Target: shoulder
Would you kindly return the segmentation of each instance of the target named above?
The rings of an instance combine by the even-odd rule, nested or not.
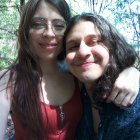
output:
[[[5,69],[1,71],[0,72],[0,91],[6,88],[7,85],[9,80],[10,75],[10,71],[6,69]]]
[[[10,93],[9,95],[7,87],[10,75],[10,71],[6,69],[1,71],[0,72],[0,110],[5,109],[3,110],[8,109],[9,111],[10,105]]]
[[[7,123],[7,120],[10,109],[10,98],[8,97],[7,90],[6,90],[9,79],[9,72],[7,70],[3,70],[1,71],[0,72],[0,139],[3,139],[4,136]]]
[[[1,70],[0,73],[0,139],[4,139],[2,138],[4,137],[7,125],[7,121],[11,106],[11,93],[9,88],[8,87],[9,85],[8,84],[10,76],[11,70],[9,69],[3,69],[5,70]]]
[[[105,126],[107,130],[105,136],[107,138],[113,137],[117,139],[124,138],[122,139],[127,139],[140,138],[140,91],[139,94],[137,97],[137,98],[133,104],[129,107],[125,109],[121,109],[118,107],[117,107],[112,103],[109,104],[105,103],[105,106],[103,110],[100,114],[100,115],[102,122],[101,127],[102,125],[101,130],[104,131]]]
[[[134,114],[136,114],[137,117],[139,117],[139,122],[140,120],[140,87],[139,85],[139,90],[138,95],[135,100],[133,104],[129,107],[131,112]],[[128,108],[128,110],[129,110],[129,109]]]
[[[122,108],[116,106],[112,103],[104,103],[103,110],[101,113],[102,115],[102,117],[106,117],[108,119],[110,119],[108,120],[116,125],[117,123],[118,125],[122,124],[122,126],[129,125],[127,124],[132,124],[138,119],[140,122],[140,89],[137,97],[132,105],[124,109],[120,109]]]
[[[125,109],[120,109],[122,108],[117,107],[112,103],[109,104],[105,103],[106,104],[103,112],[103,116],[101,116],[107,118],[107,119],[110,123],[111,125],[111,122],[113,127],[113,125],[115,126],[119,128],[119,127],[121,128],[125,128],[125,130],[129,130],[133,127],[134,127],[135,128],[140,128],[140,91],[139,89],[139,93],[136,99],[133,104],[129,107]],[[129,127],[127,126],[129,125],[133,126],[131,127]],[[135,125],[136,124],[138,125]]]
[[[136,116],[140,118],[140,85],[139,88],[138,94],[133,104],[129,107],[128,108],[128,112],[129,112],[135,115],[136,113]]]

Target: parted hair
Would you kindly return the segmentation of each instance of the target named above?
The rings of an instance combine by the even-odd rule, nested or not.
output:
[[[11,106],[12,113],[15,117],[19,119],[22,125],[26,127],[30,136],[29,140],[43,140],[44,136],[43,132],[45,136],[47,132],[44,132],[43,131],[43,126],[41,113],[40,104],[40,94],[42,90],[41,89],[41,81],[42,73],[37,56],[34,55],[31,50],[31,46],[29,40],[29,36],[30,24],[35,13],[39,5],[42,0],[29,0],[23,8],[22,8],[20,21],[18,30],[17,34],[18,40],[18,53],[17,58],[13,65],[9,67],[8,71],[10,71],[10,76],[9,81],[7,87],[8,89],[11,85],[11,83],[13,83],[11,88],[12,102],[12,108]],[[49,3],[53,6],[58,10],[60,14],[65,20],[67,22],[70,20],[71,16],[70,10],[68,5],[65,0],[44,0],[44,1]],[[58,56],[58,61],[60,61],[64,59],[64,58],[60,53],[60,56]],[[47,111],[46,113],[46,118],[47,116]],[[14,78],[14,82],[12,81]]]
[[[118,32],[116,28],[105,19],[101,16],[96,14],[88,13],[83,13],[85,14],[77,15],[72,18],[68,25],[64,35],[63,41],[64,51],[64,55],[66,55],[66,42],[68,35],[72,29],[78,22],[83,21],[88,21],[92,22],[99,31],[100,33],[100,40],[109,50],[110,59],[109,61],[109,65],[106,72],[97,80],[95,88],[93,92],[94,92],[93,96],[93,100],[96,105],[100,105],[100,103],[102,103],[103,96],[106,95],[108,96],[110,92],[111,92],[116,79],[118,77],[119,73],[123,71],[124,69],[134,65],[135,62],[137,58],[139,59],[137,54],[133,47],[129,44],[127,42],[123,36]]]

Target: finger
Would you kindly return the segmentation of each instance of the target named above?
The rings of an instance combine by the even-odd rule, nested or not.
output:
[[[131,105],[131,103],[132,105],[135,100],[138,94],[138,92],[134,90],[133,91],[131,90],[126,90],[124,91],[128,92],[127,96],[125,97],[122,103],[122,106],[126,106],[127,107]]]
[[[117,104],[116,105],[121,107],[122,105],[123,107],[123,102],[127,96],[129,94],[127,92],[121,91],[120,91],[116,97],[113,102],[115,103],[113,104]],[[130,99],[129,95],[128,98]],[[128,102],[128,100],[125,101]]]
[[[106,102],[109,103],[113,101],[114,101],[114,100],[117,96],[119,92],[119,89],[115,87],[114,87],[112,91],[108,97],[107,96]]]
[[[121,109],[122,108],[126,108],[130,106],[130,101],[131,97],[129,93],[126,93],[128,94],[124,97],[124,101],[123,99],[121,103],[120,104]]]
[[[136,94],[132,96],[128,104],[129,105],[133,104],[133,103],[135,100],[137,96],[137,94]]]

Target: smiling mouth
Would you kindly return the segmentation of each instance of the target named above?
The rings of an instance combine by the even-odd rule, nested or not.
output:
[[[91,67],[89,66],[97,65],[97,63],[100,62],[96,59],[97,60],[91,61],[87,62],[89,61],[80,63],[75,63],[74,65],[83,69],[87,68]]]
[[[49,43],[51,44],[47,43],[45,44],[40,44],[40,46],[44,46],[48,47],[46,46],[50,47],[53,46],[51,47],[56,46],[58,45],[55,43]]]
[[[94,63],[95,62],[85,62],[80,64],[79,64],[76,66],[84,67],[88,66]]]
[[[52,50],[56,48],[57,46],[57,44],[53,43],[55,44],[40,44],[41,48],[49,50]]]
[[[97,59],[93,61],[87,61],[80,63],[75,63],[75,65],[79,66],[86,65],[95,64],[99,61]]]

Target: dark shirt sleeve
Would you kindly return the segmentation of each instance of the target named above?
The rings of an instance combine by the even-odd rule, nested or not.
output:
[[[124,110],[117,107],[113,104],[105,104],[103,108],[104,108],[100,115],[101,115],[101,124],[99,129],[98,140],[140,140],[140,90],[139,93],[136,99],[132,105],[131,106]]]

